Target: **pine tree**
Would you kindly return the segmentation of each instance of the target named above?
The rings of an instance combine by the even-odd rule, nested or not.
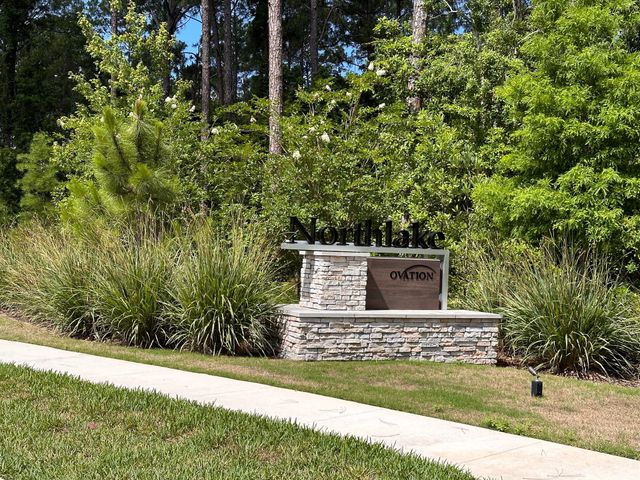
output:
[[[94,128],[94,151],[92,167],[95,181],[83,182],[79,180],[72,181],[69,186],[71,194],[63,210],[63,217],[80,226],[94,218],[113,217],[132,220],[141,215],[154,214],[167,210],[176,202],[178,189],[177,182],[168,172],[166,168],[167,152],[162,140],[163,126],[161,122],[145,120],[146,108],[144,101],[138,100],[134,110],[126,120],[118,118],[110,108],[106,108],[100,124]]]
[[[20,201],[21,216],[26,217],[38,216],[49,217],[55,212],[52,195],[60,183],[57,177],[57,168],[50,161],[52,149],[50,137],[43,133],[37,133],[32,140],[28,153],[18,155],[17,169],[24,174],[18,183],[22,193],[22,197]]]

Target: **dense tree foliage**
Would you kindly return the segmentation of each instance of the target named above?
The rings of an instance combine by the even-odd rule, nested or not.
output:
[[[496,175],[477,189],[476,196],[480,211],[485,214],[507,235],[517,235],[533,242],[552,232],[571,235],[617,253],[627,251],[635,254],[640,236],[639,198],[640,150],[640,92],[638,88],[640,57],[635,46],[640,25],[637,4],[626,1],[556,1],[540,0],[531,17],[532,32],[520,47],[521,55],[509,78],[496,92],[505,104],[508,123],[513,126],[505,145],[505,155],[498,160]]]
[[[156,179],[180,211],[207,211],[222,215],[239,205],[257,212],[275,234],[290,214],[319,216],[321,221],[348,222],[368,217],[421,220],[448,233],[450,247],[462,246],[468,237],[516,237],[533,244],[547,234],[570,235],[578,241],[626,258],[627,270],[633,271],[639,235],[638,124],[639,29],[637,3],[627,0],[539,0],[533,3],[486,0],[451,2],[282,0],[282,47],[277,47],[283,75],[271,78],[274,91],[282,90],[282,113],[274,124],[274,104],[267,101],[269,82],[269,13],[267,0],[215,1],[130,1],[23,0],[2,3],[0,22],[2,69],[0,219],[66,210],[95,187],[94,196],[133,198],[145,191],[145,201],[153,203],[157,189],[137,183],[142,164],[150,167],[146,180]],[[135,148],[118,156],[118,141],[135,144],[145,131],[162,147],[162,159],[142,160]],[[200,22],[203,4],[209,12],[202,37],[207,45],[185,45],[174,38],[185,22]],[[208,50],[209,62],[201,69],[201,53]]]
[[[39,131],[59,133],[57,121],[60,116],[72,113],[81,97],[73,90],[74,83],[69,77],[69,72],[91,74],[93,67],[85,48],[85,39],[78,24],[78,13],[83,6],[80,0],[59,0],[53,1],[31,0],[1,0],[0,5],[0,174],[0,222],[8,221],[19,212],[20,205],[30,211],[30,199],[20,201],[21,189],[18,184],[29,180],[20,180],[20,173],[17,168],[20,153],[27,150],[34,134]],[[25,190],[27,197],[30,186]]]

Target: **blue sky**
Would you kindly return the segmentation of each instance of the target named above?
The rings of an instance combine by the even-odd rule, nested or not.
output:
[[[177,31],[176,36],[179,40],[184,42],[187,46],[186,51],[193,53],[197,53],[197,44],[199,44],[201,31],[200,13],[198,12],[186,20],[179,30]],[[187,61],[191,61],[194,57],[189,54]]]

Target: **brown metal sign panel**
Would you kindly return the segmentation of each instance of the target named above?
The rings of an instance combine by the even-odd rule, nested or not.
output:
[[[366,310],[375,310],[397,309],[404,310],[440,310],[441,270],[439,260],[423,259],[409,259],[372,257],[368,259],[368,273],[366,295]]]

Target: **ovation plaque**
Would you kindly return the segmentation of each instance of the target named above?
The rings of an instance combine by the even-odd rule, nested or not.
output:
[[[437,260],[427,259],[371,257],[367,259],[366,310],[385,310],[389,309],[408,310],[437,310],[441,308],[441,262]]]

